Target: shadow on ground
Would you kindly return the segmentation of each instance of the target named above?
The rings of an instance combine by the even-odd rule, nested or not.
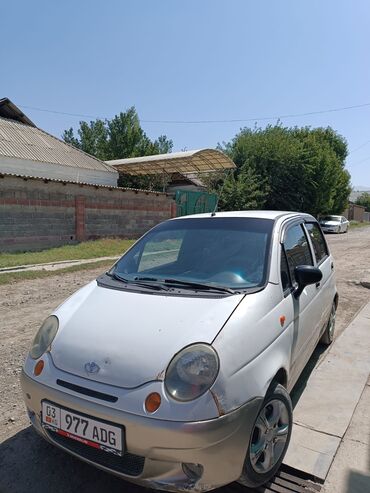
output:
[[[318,344],[310,359],[307,364],[300,376],[291,392],[291,397],[292,403],[294,408],[297,404],[306,387],[309,378],[312,372],[315,368],[318,362],[323,358],[324,354],[328,349],[325,345]]]
[[[364,493],[370,491],[370,476],[359,472],[351,470],[348,475],[347,488],[344,493]]]
[[[0,493],[64,493],[68,492],[93,493],[107,492],[112,493],[122,493],[126,491],[132,493],[144,493],[148,490],[127,482],[88,465],[51,445],[43,439],[29,426],[9,439],[0,444]]]

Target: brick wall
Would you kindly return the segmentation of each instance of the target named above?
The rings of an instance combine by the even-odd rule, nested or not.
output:
[[[154,225],[173,216],[175,208],[173,199],[166,194],[115,188],[50,181],[39,179],[17,177],[6,175],[0,175],[0,251],[40,249],[80,241],[105,237],[137,238]]]

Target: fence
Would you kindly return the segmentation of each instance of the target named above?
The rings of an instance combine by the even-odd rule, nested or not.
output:
[[[162,193],[103,186],[97,186],[27,177],[6,175],[0,175],[0,251],[32,250],[103,237],[137,238],[154,225],[176,215],[176,205],[172,197]]]

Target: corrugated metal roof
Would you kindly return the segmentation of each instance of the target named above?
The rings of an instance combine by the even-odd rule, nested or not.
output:
[[[0,98],[0,116],[5,118],[10,119],[24,123],[31,126],[36,127],[36,125],[8,98]]]
[[[111,190],[117,190],[128,191],[141,192],[146,194],[165,195],[172,195],[164,192],[155,191],[135,188],[127,187],[122,187],[107,185],[95,184],[84,182],[69,180],[47,178],[40,176],[32,176],[20,174],[4,172],[0,172],[0,178],[6,177],[21,178],[25,180],[41,180],[46,183],[50,182],[54,182],[66,184],[75,184],[81,186],[87,186],[97,188],[103,188]]]
[[[64,166],[68,166],[116,173],[115,169],[109,165],[82,151],[68,144],[38,128],[5,118],[0,117],[0,156],[30,160],[38,162],[58,164]]]
[[[227,169],[232,169],[236,167],[232,160],[219,150],[211,149],[196,150],[173,153],[132,158],[105,161],[121,172],[133,175],[145,175],[165,173],[207,173]]]

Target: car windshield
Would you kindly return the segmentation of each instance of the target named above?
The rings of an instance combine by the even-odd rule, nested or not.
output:
[[[339,221],[341,220],[341,216],[329,215],[324,217],[320,220],[323,221]]]
[[[164,283],[182,285],[182,282],[191,288],[190,283],[200,283],[218,287],[222,286],[233,289],[252,288],[265,285],[273,221],[268,219],[221,217],[171,220],[160,224],[149,232],[115,264],[110,274],[129,282]]]

